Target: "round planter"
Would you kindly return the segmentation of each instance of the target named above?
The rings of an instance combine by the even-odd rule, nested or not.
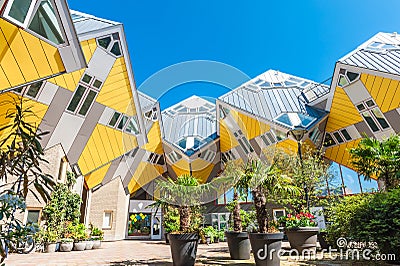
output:
[[[101,246],[101,240],[93,240],[93,249],[99,249]]]
[[[266,265],[271,266],[280,266],[280,260],[279,253],[281,249],[282,242],[284,235],[283,233],[249,233],[249,237],[254,258],[257,266],[262,266]]]
[[[330,245],[329,244],[326,240],[327,234],[326,232],[319,232],[317,236],[318,241],[320,244],[321,249],[323,249],[328,250]]]
[[[317,235],[318,235],[319,229],[318,227],[300,227],[296,228],[286,229],[285,232],[288,238],[288,240],[292,249],[296,249],[299,253],[302,253],[305,249],[314,251],[315,253],[316,249]]]
[[[89,240],[85,241],[86,243],[85,250],[91,250],[93,248],[94,242],[93,240]]]
[[[164,233],[164,237],[165,237],[166,244],[169,244],[168,234],[170,233]]]
[[[228,244],[228,246],[230,254],[232,260],[246,260],[250,259],[250,255],[251,249],[250,241],[248,237],[248,233],[246,232],[242,232],[227,231],[225,234]]]
[[[61,242],[60,245],[59,251],[62,252],[70,252],[73,248],[73,242]]]
[[[171,252],[174,266],[191,266],[195,263],[198,244],[199,236],[195,233],[187,233],[185,234],[169,234],[168,236],[170,244]]]
[[[47,253],[52,253],[56,252],[57,243],[46,243],[45,246],[44,252]]]
[[[205,236],[206,243],[207,245],[211,244],[211,237],[209,236]]]
[[[73,250],[76,251],[81,251],[85,250],[86,244],[85,242],[81,241],[79,242],[74,242],[73,245]]]

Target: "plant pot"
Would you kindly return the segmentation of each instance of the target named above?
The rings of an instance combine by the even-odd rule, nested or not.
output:
[[[197,233],[187,233],[185,234],[168,234],[173,262],[173,266],[191,266],[195,263],[198,244],[199,236]]]
[[[209,236],[205,236],[206,243],[207,245],[211,244],[211,237]]]
[[[321,249],[325,249],[328,250],[330,245],[329,244],[326,240],[327,234],[326,232],[319,232],[317,236],[318,241],[320,245]]]
[[[164,233],[164,237],[165,237],[166,244],[169,244],[168,234],[170,233]]]
[[[59,251],[62,252],[70,252],[73,248],[73,242],[61,242],[60,245]]]
[[[272,266],[280,266],[280,260],[279,253],[281,249],[282,242],[284,234],[280,232],[278,233],[249,233],[249,237],[254,258],[257,266],[265,265]]]
[[[101,246],[101,240],[93,240],[93,249],[99,249]]]
[[[86,243],[85,250],[91,250],[92,249],[94,244],[93,240],[89,240],[85,241]]]
[[[52,253],[56,252],[57,243],[45,243],[45,245],[44,252],[47,253]]]
[[[76,251],[81,251],[85,250],[86,246],[86,243],[84,241],[80,241],[78,242],[74,242],[73,245],[73,250]]]
[[[317,237],[319,231],[319,227],[300,227],[296,228],[286,229],[285,232],[288,238],[288,240],[292,249],[295,249],[301,254],[303,250],[307,249],[308,250],[316,251],[316,247]]]
[[[227,231],[225,234],[228,244],[228,246],[230,254],[232,260],[246,260],[250,259],[250,255],[251,249],[250,241],[247,232],[242,232]]]

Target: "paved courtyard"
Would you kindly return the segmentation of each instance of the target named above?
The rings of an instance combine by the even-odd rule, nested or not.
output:
[[[135,241],[124,240],[126,241],[106,242],[102,243],[102,249],[82,251],[80,252],[76,251],[64,253],[61,252],[51,253],[11,254],[6,261],[6,265],[19,265],[23,266],[34,265],[58,266],[67,265],[161,265],[172,265],[170,251],[170,247],[161,241]],[[253,258],[247,261],[236,261],[230,260],[227,243],[225,242],[208,245],[201,244],[198,249],[196,265],[238,265],[243,266],[255,264]],[[378,265],[374,263],[369,264],[364,262],[343,262],[326,260],[312,261],[291,261],[286,256],[280,265],[284,266],[307,265],[363,265]],[[284,241],[284,247],[289,246]]]

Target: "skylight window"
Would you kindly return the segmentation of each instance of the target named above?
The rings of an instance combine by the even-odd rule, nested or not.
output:
[[[385,52],[389,50],[395,50],[400,49],[400,47],[397,45],[391,44],[387,44],[379,42],[373,42],[369,44],[365,49],[369,51],[376,52]]]
[[[306,128],[313,122],[317,119],[307,115],[299,113],[284,113],[277,117],[275,120],[281,124],[285,125],[287,127],[294,128],[292,127],[298,126],[302,126]]]
[[[110,34],[112,35],[102,37],[97,39],[97,42],[100,47],[104,49],[108,52],[116,57],[118,57],[122,56],[122,52],[121,47],[119,34],[117,33]]]

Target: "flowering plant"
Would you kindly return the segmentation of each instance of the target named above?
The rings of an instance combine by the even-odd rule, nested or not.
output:
[[[308,212],[301,212],[295,215],[289,214],[285,215],[287,216],[282,216],[279,221],[284,227],[288,229],[292,228],[303,227],[313,227],[317,225],[318,224],[314,221],[315,216]]]

